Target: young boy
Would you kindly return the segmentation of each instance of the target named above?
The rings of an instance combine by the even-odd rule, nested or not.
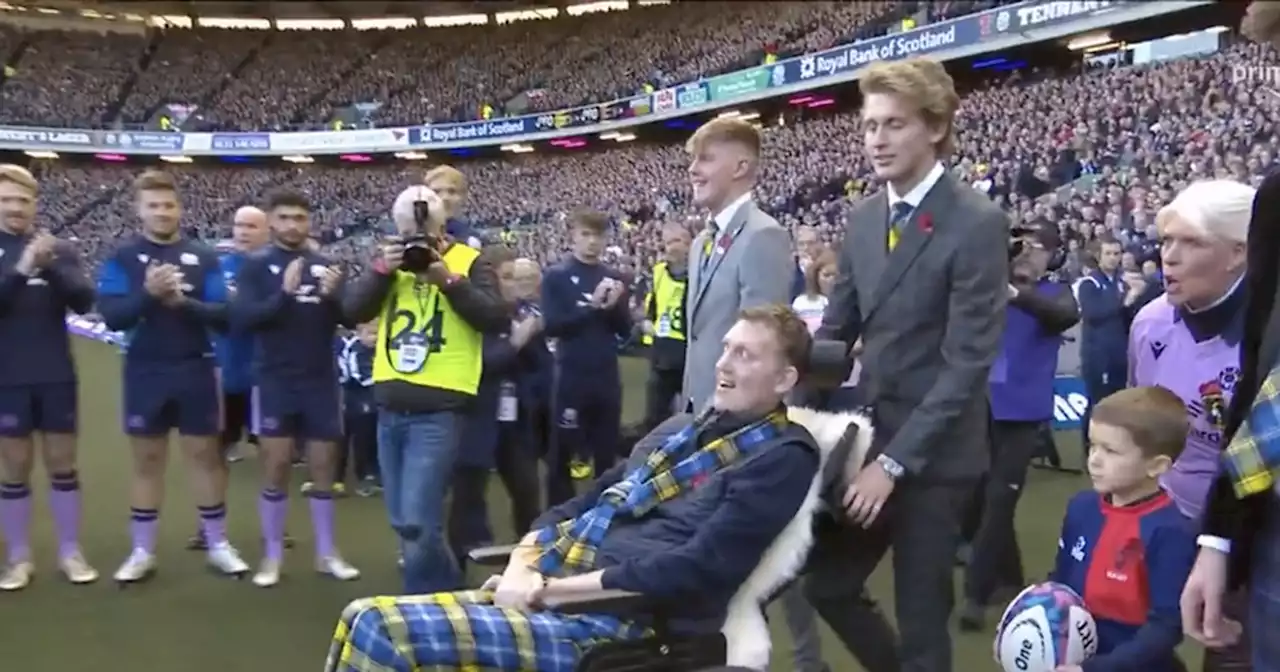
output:
[[[377,319],[359,326],[353,335],[341,337],[338,359],[343,398],[344,439],[338,458],[334,487],[345,482],[349,462],[353,462],[358,496],[367,497],[379,494],[377,451],[377,413],[372,391],[373,379],[373,358],[378,326]]]
[[[1059,672],[1118,672],[1122,671],[1167,672],[1184,669],[1173,652],[1182,637],[1179,598],[1196,553],[1194,529],[1157,482],[1183,448],[1188,430],[1187,412],[1182,401],[1166,388],[1151,386],[1120,390],[1094,406],[1090,420],[1087,468],[1094,489],[1076,495],[1067,506],[1052,580],[1069,586],[1082,596],[1098,627],[1098,653],[1081,665],[1059,667]]]

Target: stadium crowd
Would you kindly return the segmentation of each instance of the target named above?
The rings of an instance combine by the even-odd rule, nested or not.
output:
[[[1275,55],[1243,42],[1210,56],[1138,67],[1099,67],[1076,73],[1017,72],[963,98],[954,170],[1024,221],[1046,220],[1058,223],[1069,251],[1065,274],[1079,274],[1084,244],[1111,230],[1121,236],[1129,252],[1124,263],[1135,268],[1155,258],[1150,228],[1154,211],[1191,179],[1225,176],[1255,183],[1277,157],[1275,125],[1267,116],[1275,101],[1254,89],[1231,82],[1230,68],[1275,63]],[[659,243],[660,223],[695,218],[684,174],[687,158],[679,146],[636,143],[596,152],[521,155],[460,164],[472,188],[466,215],[478,229],[512,231],[520,253],[547,263],[567,249],[561,221],[575,205],[601,209],[618,222],[614,254],[642,269],[652,265]],[[385,230],[390,197],[414,178],[415,171],[398,164],[370,166],[174,166],[187,202],[187,223],[208,239],[226,236],[233,211],[274,186],[300,190],[314,199],[322,241],[353,251],[366,231]],[[765,174],[758,188],[758,201],[788,227],[815,226],[826,243],[838,240],[849,204],[877,186],[857,143],[857,113],[808,111],[789,114],[764,128]],[[91,258],[101,241],[116,238],[132,226],[127,185],[135,171],[127,165],[71,165],[60,162],[36,162],[43,189],[42,216],[83,241]],[[1074,104],[1097,90],[1109,95],[1086,106]]]
[[[493,25],[390,31],[339,31],[317,41],[312,31],[241,31],[201,28],[137,33],[40,30],[31,32],[0,26],[0,53],[13,68],[0,87],[0,124],[104,129],[147,122],[165,102],[196,105],[215,129],[244,131],[327,126],[336,108],[362,102],[380,103],[371,120],[381,127],[474,119],[487,107],[496,116],[602,102],[656,87],[669,86],[758,64],[768,57],[785,57],[885,33],[910,15],[936,21],[1006,3],[993,0],[954,0],[940,3],[888,2],[679,3],[636,8],[630,11]]]
[[[798,50],[808,51],[880,31],[920,8],[910,3],[735,4],[738,21],[731,28],[718,21],[725,9],[700,5],[645,8],[655,23],[670,30],[631,32],[634,17],[585,17],[500,28],[461,29],[441,41],[415,41],[400,34],[343,32],[303,48],[301,35],[236,33],[229,37],[206,30],[139,36],[32,35],[0,31],[0,48],[22,52],[0,88],[0,123],[106,126],[145,119],[176,90],[207,102],[207,118],[220,128],[269,129],[325,121],[337,106],[366,97],[384,101],[383,122],[466,118],[482,107],[523,94],[529,109],[544,109],[617,95],[619,82],[665,86]],[[1258,185],[1276,162],[1275,96],[1234,80],[1234,69],[1275,63],[1274,51],[1234,42],[1213,55],[1140,67],[1098,65],[1074,73],[1019,71],[969,93],[962,102],[951,169],[960,180],[1004,207],[1014,221],[1056,227],[1067,249],[1061,273],[1073,277],[1090,271],[1090,243],[1120,239],[1126,270],[1159,274],[1154,213],[1200,179],[1225,179]],[[155,248],[127,246],[103,263],[102,255],[136,228],[135,198],[181,193],[188,231],[205,240],[224,239],[244,207],[273,192],[272,210],[311,212],[319,240],[329,253],[355,265],[367,259],[373,232],[407,231],[404,206],[391,218],[391,196],[423,177],[403,165],[317,166],[176,165],[177,190],[162,176],[139,185],[131,165],[36,162],[41,220],[99,265],[99,294],[117,305],[108,326],[128,328],[123,303],[136,292],[167,298],[184,292],[167,262],[144,289],[128,285]],[[516,253],[549,266],[602,234],[603,221],[569,211],[583,206],[605,212],[613,224],[609,262],[641,275],[663,254],[665,223],[701,221],[686,178],[688,158],[678,146],[639,142],[605,151],[522,156],[464,163],[448,181],[470,187],[463,215],[476,229],[515,243]],[[753,199],[792,231],[815,230],[821,243],[837,244],[852,203],[881,187],[858,142],[860,117],[850,112],[802,111],[763,121],[762,173]],[[133,505],[135,553],[115,575],[120,582],[137,581],[153,569],[155,506]],[[245,284],[236,292],[267,294],[281,267],[296,293],[302,267],[315,261],[299,228],[289,257],[254,258],[262,287]],[[222,502],[201,504],[203,540],[225,574],[249,571],[224,538]],[[332,509],[312,506],[321,570],[347,580],[359,576],[332,548]],[[404,342],[395,381],[448,390],[426,378],[422,343]],[[276,585],[284,527],[263,525],[269,555],[253,581],[261,586]],[[602,276],[591,307],[612,310],[622,291],[615,278]],[[452,317],[479,336],[487,309],[475,303]],[[385,244],[377,276],[408,260],[396,242]],[[631,50],[644,60],[614,59],[629,44],[657,33],[664,44]],[[368,302],[370,316],[403,290],[384,285]],[[269,479],[263,493],[282,512],[286,482]],[[327,297],[339,285],[336,270],[319,267],[325,275],[312,289]],[[287,467],[289,437],[262,435],[281,440],[269,457]],[[991,3],[948,3],[933,19]],[[415,566],[423,559],[406,535],[402,561]],[[410,74],[396,68],[404,62],[439,64]],[[145,440],[142,415],[129,415],[129,427]],[[280,338],[272,347],[287,360],[292,339]],[[330,361],[329,342],[306,353]],[[162,216],[143,216],[149,228],[170,223]],[[442,286],[460,289],[451,266]],[[162,324],[149,333],[153,342],[166,342]],[[466,249],[467,261],[450,260],[465,269],[479,253]],[[574,57],[564,58],[552,45],[567,45]],[[1173,399],[1174,414],[1182,423],[1182,401]],[[217,474],[206,474],[212,499]],[[10,499],[31,499],[25,486]],[[314,499],[329,501],[328,483]]]

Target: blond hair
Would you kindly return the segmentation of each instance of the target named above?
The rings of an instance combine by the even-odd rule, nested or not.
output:
[[[801,377],[806,373],[812,347],[812,339],[807,324],[788,306],[780,304],[764,304],[741,310],[738,316],[738,320],[764,326],[772,330],[778,339],[780,348],[786,363],[797,370]]]
[[[134,179],[132,186],[136,196],[137,195],[147,191],[168,191],[177,194],[177,186],[172,176],[165,172],[156,170],[147,170]]]
[[[871,94],[894,95],[919,110],[927,126],[945,131],[934,148],[940,157],[951,154],[954,149],[954,118],[959,106],[959,99],[953,79],[939,62],[924,58],[914,58],[898,61],[877,61],[868,66],[859,81],[859,89],[864,99]]]
[[[14,183],[30,191],[34,196],[38,191],[38,183],[32,173],[25,168],[14,164],[0,164],[0,183]]]
[[[736,117],[725,117],[714,119],[699,127],[686,143],[686,150],[691,153],[696,153],[708,144],[713,143],[729,143],[736,144],[748,150],[753,158],[759,158],[761,151],[761,139],[759,131],[748,122]]]
[[[450,183],[461,191],[467,191],[468,187],[467,179],[463,173],[457,169],[449,165],[441,165],[430,169],[424,174],[423,183],[429,186],[433,182],[438,180]]]

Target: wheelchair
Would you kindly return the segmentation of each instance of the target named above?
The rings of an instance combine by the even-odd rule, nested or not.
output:
[[[608,590],[551,601],[543,605],[547,610],[567,614],[602,614],[649,623],[653,636],[639,640],[601,643],[587,651],[576,666],[576,672],[697,672],[762,670],[767,668],[770,643],[763,611],[770,601],[786,589],[803,567],[806,553],[793,554],[789,560],[778,549],[810,546],[812,542],[812,518],[818,509],[820,498],[842,485],[845,465],[851,459],[865,460],[871,441],[870,421],[857,413],[828,414],[793,406],[789,411],[790,418],[809,429],[823,451],[822,465],[803,508],[773,543],[749,578],[730,602],[726,623],[720,632],[697,634],[675,632],[670,625],[677,617],[669,603],[659,603],[635,592]],[[819,390],[837,386],[848,376],[847,347],[841,342],[815,342],[807,378],[811,386]],[[482,547],[471,550],[466,557],[476,566],[505,567],[516,545]]]

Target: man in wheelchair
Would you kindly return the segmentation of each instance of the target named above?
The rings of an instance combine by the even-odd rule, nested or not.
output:
[[[673,417],[638,442],[630,458],[599,477],[589,491],[545,513],[511,553],[505,570],[478,590],[417,596],[377,597],[356,600],[344,609],[329,652],[326,670],[333,672],[408,672],[412,670],[447,669],[572,672],[587,652],[603,643],[642,639],[653,634],[654,620],[625,610],[593,613],[563,606],[610,591],[626,591],[662,608],[674,633],[717,633],[724,627],[731,600],[753,573],[778,536],[812,500],[821,460],[819,447],[806,427],[789,420],[783,401],[808,366],[812,343],[805,324],[783,305],[746,309],[725,337],[712,406],[697,417],[686,414]]]

